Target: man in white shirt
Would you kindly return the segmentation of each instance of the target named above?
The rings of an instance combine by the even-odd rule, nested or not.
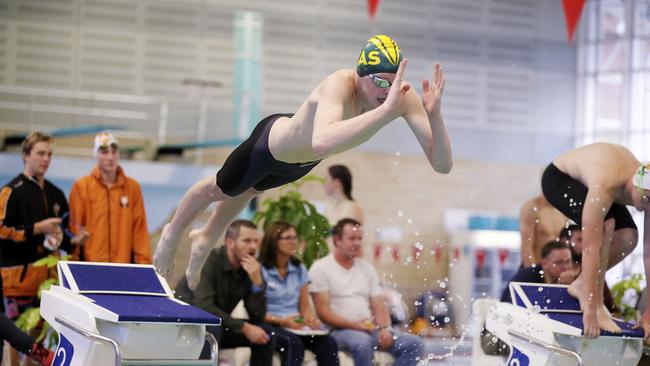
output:
[[[355,366],[371,366],[374,348],[394,355],[396,366],[416,365],[422,356],[423,344],[422,339],[414,335],[393,330],[391,326],[389,313],[382,294],[377,273],[370,263],[359,257],[363,238],[363,229],[358,221],[346,218],[339,221],[333,229],[334,252],[313,263],[309,273],[311,281],[309,288],[319,317],[332,330],[331,334],[337,341],[341,350],[348,351],[352,354]]]

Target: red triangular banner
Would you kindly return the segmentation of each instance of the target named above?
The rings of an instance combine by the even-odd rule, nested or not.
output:
[[[562,0],[565,16],[567,28],[568,38],[569,42],[572,43],[575,30],[579,21],[585,2],[585,0]]]
[[[368,12],[370,19],[373,19],[377,11],[379,3],[379,0],[368,0]]]

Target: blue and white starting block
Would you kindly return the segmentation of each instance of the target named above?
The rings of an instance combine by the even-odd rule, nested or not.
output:
[[[60,339],[53,365],[64,366],[91,365],[95,366],[138,365],[216,365],[218,357],[217,343],[210,333],[206,332],[205,325],[220,325],[221,320],[213,315],[175,299],[165,280],[156,274],[153,266],[82,262],[63,262],[58,263],[59,286],[53,286],[42,294],[40,311],[42,316],[58,332]],[[212,358],[208,360],[198,360],[206,338],[212,346]]]
[[[512,282],[509,287],[513,304],[494,301],[485,307],[485,329],[491,333],[490,337],[496,337],[509,346],[510,352],[506,362],[507,366],[567,366],[572,365],[607,366],[611,365],[628,366],[636,366],[643,352],[643,330],[633,329],[631,324],[622,321],[614,320],[623,331],[620,335],[604,332],[597,338],[587,338],[583,336],[583,327],[582,314],[578,301],[568,294],[567,286],[532,283],[522,283]]]

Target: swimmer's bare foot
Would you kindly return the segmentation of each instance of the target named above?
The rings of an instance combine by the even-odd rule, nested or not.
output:
[[[190,258],[186,272],[186,276],[189,288],[194,290],[198,284],[202,267],[210,251],[213,247],[213,240],[200,229],[190,231],[189,235],[191,246]]]
[[[594,294],[588,293],[582,282],[582,277],[578,277],[567,289],[570,295],[578,299],[583,315],[584,335],[591,338],[599,336],[601,329],[612,333],[621,333],[622,331],[620,327],[614,322],[609,312],[602,303],[598,304],[595,304],[596,298]]]
[[[168,222],[162,229],[160,238],[155,250],[153,258],[153,262],[156,269],[162,276],[168,279],[173,275],[174,263],[177,246],[168,233],[170,225]]]
[[[621,333],[622,330],[614,321],[611,314],[603,304],[598,311],[598,322],[600,329],[607,331],[611,333]]]

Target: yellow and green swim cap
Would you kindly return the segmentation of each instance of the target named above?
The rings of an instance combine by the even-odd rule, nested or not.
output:
[[[383,73],[396,73],[398,69],[401,58],[401,52],[397,43],[391,38],[385,35],[375,35],[368,40],[366,45],[362,50],[358,59],[356,72],[360,76],[365,76],[370,74]]]

